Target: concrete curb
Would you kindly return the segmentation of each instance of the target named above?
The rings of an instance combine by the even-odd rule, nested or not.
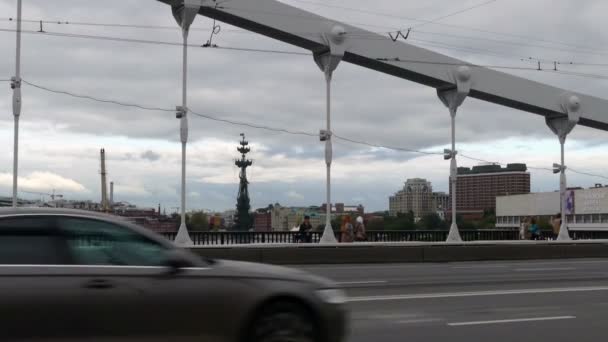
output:
[[[289,245],[245,245],[192,247],[191,251],[205,257],[214,258],[288,265],[303,264],[345,264],[368,263],[408,263],[474,261],[507,260],[548,259],[581,258],[599,258],[608,257],[608,240],[600,241],[550,242],[544,241],[502,242],[446,243],[377,243],[314,245],[307,244]]]

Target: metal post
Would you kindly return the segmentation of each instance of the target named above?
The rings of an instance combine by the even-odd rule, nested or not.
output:
[[[556,240],[565,241],[571,240],[567,227],[566,210],[566,204],[567,180],[566,176],[565,153],[565,139],[560,139],[561,153],[561,159],[560,182],[560,200],[561,220],[561,224],[559,233]]]
[[[325,143],[326,176],[326,219],[324,232],[320,242],[323,243],[336,243],[337,241],[331,225],[331,211],[332,207],[331,196],[331,167],[333,156],[333,152],[331,126],[331,90],[332,72],[328,63],[325,70],[326,88],[326,129],[327,135]]]
[[[183,73],[182,77],[183,81],[182,86],[182,111],[180,121],[180,135],[182,146],[181,181],[181,221],[175,241],[178,245],[192,245],[193,243],[188,232],[186,222],[186,149],[188,137],[187,100],[187,54],[188,30],[183,28]]]
[[[457,111],[458,107],[462,104],[470,92],[471,86],[471,70],[466,66],[460,66],[453,74],[454,84],[446,87],[437,89],[437,94],[440,99],[449,110],[451,119],[451,150],[446,150],[444,158],[450,160],[450,173],[452,212],[452,222],[449,233],[447,238],[447,242],[460,242],[462,241],[457,224],[457,155],[456,146],[456,131],[455,126]]]
[[[18,202],[18,169],[19,147],[19,120],[21,113],[22,104],[21,83],[21,42],[22,20],[22,0],[18,0],[17,13],[16,51],[16,70],[15,77],[13,77],[11,84],[13,91],[13,104],[14,126],[14,143],[13,166],[13,189],[12,206],[17,208]]]
[[[188,41],[189,29],[199,11],[202,4],[202,0],[184,0],[179,4],[172,7],[173,14],[177,22],[182,29],[183,41],[182,82],[182,106],[177,108],[177,118],[180,119],[180,137],[182,144],[182,161],[181,184],[181,223],[175,241],[179,245],[188,246],[193,244],[188,232],[186,224],[186,147],[188,139],[188,121],[187,116],[188,112],[187,101],[187,91]]]
[[[344,43],[346,39],[346,31],[341,25],[334,25],[329,28],[328,32],[323,35],[324,39],[329,50],[322,53],[314,54],[314,59],[316,63],[325,76],[326,84],[326,130],[320,131],[320,140],[325,142],[326,179],[326,219],[325,228],[319,243],[337,243],[337,241],[331,225],[331,165],[333,157],[333,153],[331,123],[331,85],[333,73],[341,61],[346,50]]]
[[[557,240],[564,241],[571,240],[567,227],[566,206],[566,198],[567,184],[565,158],[565,144],[568,136],[579,122],[581,114],[581,106],[580,99],[575,95],[566,93],[561,96],[561,106],[565,115],[561,117],[546,117],[546,125],[557,135],[560,143],[560,150],[561,164],[554,164],[554,173],[560,173],[560,193],[561,225]]]
[[[452,212],[452,222],[448,236],[447,241],[461,241],[461,239],[458,228],[457,223],[457,164],[456,139],[456,131],[455,127],[456,117],[456,109],[450,109],[451,121],[451,135],[452,143],[450,167],[450,178],[452,189],[452,196],[451,200]]]

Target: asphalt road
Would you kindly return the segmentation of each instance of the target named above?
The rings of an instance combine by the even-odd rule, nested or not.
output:
[[[467,341],[516,342],[608,341],[608,260],[578,260],[428,264],[329,265],[299,267],[308,271],[333,279],[346,289],[350,297],[351,321],[349,342],[446,341],[452,342]]]

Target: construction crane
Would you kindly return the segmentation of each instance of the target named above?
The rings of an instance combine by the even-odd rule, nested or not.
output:
[[[54,188],[52,192],[52,193],[35,192],[31,191],[20,191],[23,193],[38,195],[43,196],[43,203],[44,201],[44,197],[48,197],[51,198],[52,201],[55,201],[55,199],[62,199],[64,196],[61,194],[57,194]],[[53,204],[56,206],[56,203]]]

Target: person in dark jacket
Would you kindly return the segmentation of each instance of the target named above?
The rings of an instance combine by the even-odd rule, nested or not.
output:
[[[302,242],[307,243],[311,243],[312,241],[312,230],[313,228],[310,222],[310,218],[307,214],[304,218],[304,222],[300,225],[299,230],[299,241]]]
[[[532,238],[532,240],[542,240],[542,233],[540,227],[539,227],[535,218],[532,218],[530,223],[529,230],[531,234]]]

